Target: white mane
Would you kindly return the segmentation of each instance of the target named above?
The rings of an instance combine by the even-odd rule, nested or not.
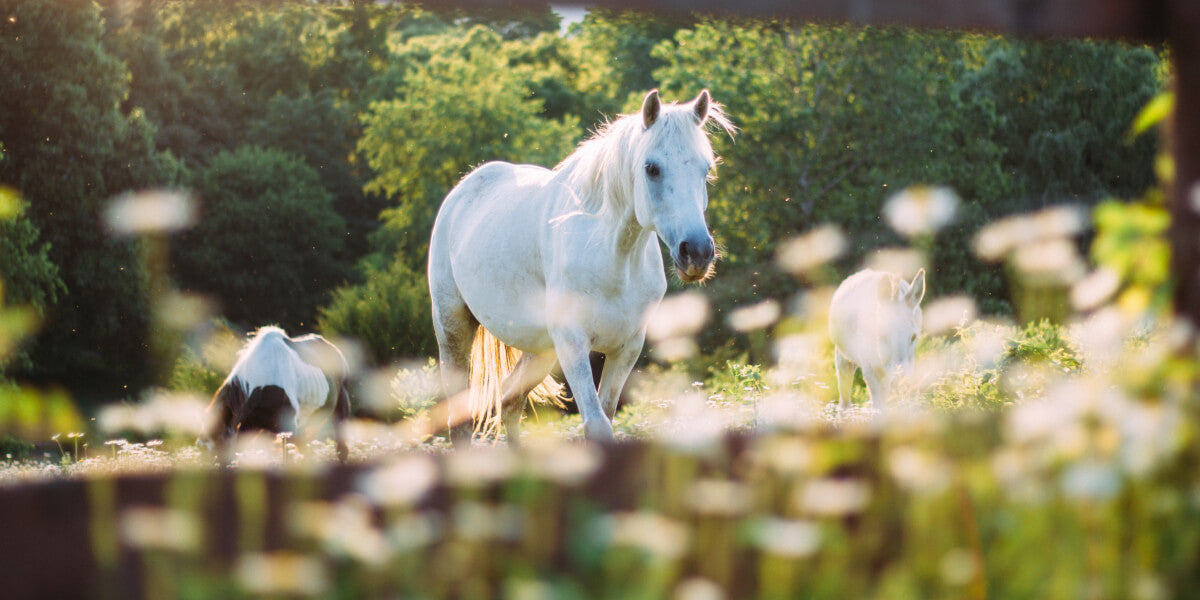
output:
[[[654,136],[640,136],[643,130],[641,113],[626,114],[599,127],[591,137],[581,143],[578,149],[555,167],[556,178],[571,189],[582,211],[602,218],[617,219],[633,209],[634,175],[643,165],[647,148],[659,139],[669,136],[678,140],[679,145],[691,143],[712,163],[714,155],[706,129],[697,125],[692,105],[672,103],[663,106],[657,121],[649,130]],[[731,136],[736,129],[725,115],[720,105],[714,102],[709,107],[706,124],[712,123]]]
[[[250,341],[239,353],[239,357],[225,383],[229,385],[239,385],[247,398],[255,389],[272,385],[283,388],[298,416],[324,404],[329,394],[330,384],[321,369],[304,361],[297,352],[290,347],[290,340],[284,331],[278,327],[266,326],[257,330]]]

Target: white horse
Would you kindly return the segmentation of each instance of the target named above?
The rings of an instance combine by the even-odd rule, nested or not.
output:
[[[690,283],[710,278],[716,251],[705,220],[708,183],[716,161],[705,124],[714,123],[732,135],[734,128],[706,90],[688,104],[661,104],[657,90],[646,95],[640,112],[608,123],[554,169],[491,161],[466,176],[446,197],[437,217],[430,242],[428,275],[444,385],[448,398],[467,387],[467,369],[471,368],[471,406],[450,402],[451,437],[456,446],[470,442],[472,419],[494,429],[502,421],[510,443],[517,443],[525,396],[545,380],[557,361],[571,387],[588,439],[608,440],[614,437],[611,422],[621,390],[644,345],[647,313],[661,301],[667,286],[659,239],[666,243],[679,278]],[[588,352],[595,350],[607,355],[598,391],[593,383]],[[488,381],[497,393],[483,398],[474,391]],[[516,359],[506,378],[499,363]],[[475,359],[493,358],[484,365],[469,364]]]
[[[922,325],[922,310],[920,305],[925,293],[925,272],[922,268],[910,282],[894,274],[866,269],[852,275],[840,284],[832,298],[829,314],[829,332],[835,346],[834,356],[841,410],[849,407],[855,370],[861,368],[874,409],[883,410],[889,395],[891,380],[898,368],[905,370],[912,361]]]
[[[230,373],[214,396],[208,411],[220,411],[212,437],[222,444],[241,430],[259,429],[274,432],[298,432],[305,421],[321,408],[332,413],[338,459],[345,461],[349,453],[343,438],[342,426],[350,411],[347,379],[349,370],[346,360],[338,348],[316,333],[292,339],[279,327],[267,326],[258,329],[246,346],[239,351],[239,357]]]

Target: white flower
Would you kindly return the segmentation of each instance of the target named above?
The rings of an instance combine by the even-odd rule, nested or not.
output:
[[[824,225],[812,230],[805,234],[785,241],[778,245],[776,260],[782,269],[796,276],[839,258],[844,252],[848,245],[846,237],[839,227],[832,225]]]
[[[951,189],[943,187],[911,186],[892,197],[885,203],[884,214],[890,226],[899,233],[909,238],[932,234],[952,222],[956,215],[960,199]]]

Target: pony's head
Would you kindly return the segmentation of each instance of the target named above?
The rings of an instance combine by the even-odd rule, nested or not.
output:
[[[890,288],[887,292],[892,304],[892,326],[888,336],[887,345],[891,348],[896,363],[906,365],[913,360],[922,327],[923,318],[921,304],[926,289],[925,271],[922,267],[910,282],[901,277],[885,278],[885,284]]]
[[[707,189],[716,161],[707,133],[707,123],[715,123],[730,134],[734,128],[705,89],[689,103],[664,105],[655,89],[645,96],[640,113],[641,130],[633,155],[633,211],[639,225],[655,232],[668,247],[678,275],[686,282],[703,281],[711,275],[716,255],[715,244],[704,218],[708,202]]]

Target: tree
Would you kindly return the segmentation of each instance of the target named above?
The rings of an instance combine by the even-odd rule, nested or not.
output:
[[[1150,134],[1125,144],[1124,140],[1136,114],[1163,86],[1162,63],[1152,50],[1094,41],[1064,40],[1035,43],[997,38],[989,40],[983,52],[984,63],[977,69],[965,74],[958,93],[966,100],[987,108],[998,123],[992,136],[1005,151],[1001,166],[1018,180],[1022,202],[1005,207],[1010,211],[1071,200],[1093,204],[1108,196],[1135,197],[1153,183],[1152,161],[1158,141]]]
[[[16,0],[9,3],[0,30],[6,42],[0,46],[0,88],[7,91],[0,100],[0,181],[17,189],[29,203],[30,221],[40,229],[51,261],[56,265],[67,292],[48,313],[48,322],[32,351],[34,366],[26,375],[56,381],[97,393],[116,392],[144,381],[146,306],[143,290],[144,274],[134,242],[112,238],[105,233],[99,213],[105,199],[128,188],[172,184],[183,175],[175,159],[153,148],[153,127],[136,109],[124,114],[120,109],[128,88],[128,71],[100,44],[103,31],[98,11],[92,3],[76,0],[52,3]]]
[[[332,301],[320,311],[319,328],[324,335],[336,334],[355,338],[363,344],[374,364],[385,364],[400,359],[433,355],[436,351],[428,286],[423,270],[411,268],[402,257],[397,257],[384,267],[366,267],[364,282],[359,285],[339,288],[334,292]]]
[[[195,187],[202,203],[202,217],[194,229],[178,237],[173,247],[173,269],[183,288],[215,295],[228,318],[248,328],[274,323],[287,327],[312,326],[317,307],[325,301],[328,291],[342,279],[347,268],[341,259],[345,224],[332,208],[330,195],[322,188],[318,174],[300,159],[275,149],[244,147],[235,151],[218,153],[196,177]]]
[[[0,256],[6,257],[0,263],[0,316],[5,307],[24,306],[32,308],[36,314],[44,316],[47,310],[65,291],[65,287],[59,276],[58,268],[49,258],[49,244],[39,241],[39,230],[25,214],[28,206],[12,188],[0,187]],[[3,345],[14,340],[0,339],[0,381],[10,365],[26,370],[33,366],[26,351],[18,350],[10,355],[5,355]],[[9,333],[4,323],[0,323],[0,338],[5,338]]]
[[[404,86],[396,99],[374,102],[362,119],[364,132],[357,145],[376,174],[366,186],[367,192],[381,192],[398,199],[398,205],[383,212],[384,224],[375,237],[375,250],[387,258],[398,251],[410,261],[410,267],[420,268],[438,205],[453,185],[474,166],[491,159],[552,165],[565,156],[577,138],[578,127],[575,122],[542,119],[540,102],[529,98],[525,82],[507,66],[498,34],[476,26],[462,35],[412,39],[401,54],[429,56],[425,62],[408,62],[409,70],[403,77]]]

